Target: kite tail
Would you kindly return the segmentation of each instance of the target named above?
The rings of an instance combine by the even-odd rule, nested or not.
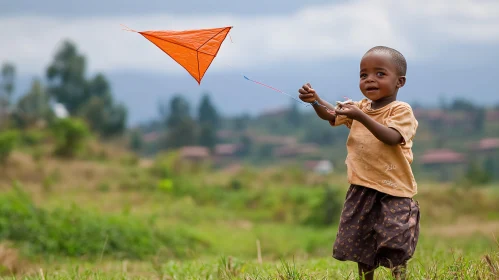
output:
[[[136,32],[138,31],[134,30],[123,24],[119,24],[124,27],[122,29],[122,30],[132,32]]]

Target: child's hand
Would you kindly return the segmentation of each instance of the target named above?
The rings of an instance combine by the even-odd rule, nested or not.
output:
[[[336,110],[335,111],[337,115],[344,115],[351,119],[356,120],[357,120],[364,114],[356,105],[352,104],[340,104]]]
[[[318,95],[317,94],[310,84],[309,82],[301,87],[298,92],[300,93],[299,98],[304,102],[310,103],[318,99]]]

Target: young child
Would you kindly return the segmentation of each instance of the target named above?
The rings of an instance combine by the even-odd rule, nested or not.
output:
[[[366,279],[373,279],[375,269],[380,266],[389,267],[395,279],[404,279],[407,261],[413,256],[419,236],[419,203],[412,198],[417,192],[417,185],[410,166],[413,160],[412,147],[418,123],[409,104],[397,100],[398,90],[405,85],[407,64],[403,55],[392,48],[378,46],[367,51],[360,63],[360,78],[359,87],[365,98],[360,101],[341,104],[335,107],[320,98],[309,83],[299,89],[299,97],[302,101],[312,103],[317,114],[321,118],[330,122],[332,126],[346,125],[350,130],[346,145],[348,153],[346,160],[348,178],[350,185],[341,215],[339,227],[333,249],[333,258],[343,261],[352,261],[358,263],[359,274]]]

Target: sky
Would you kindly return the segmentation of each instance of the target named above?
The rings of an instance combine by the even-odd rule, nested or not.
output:
[[[499,103],[499,91],[496,85],[499,78],[499,1],[495,0],[371,0],[331,1],[321,0],[299,1],[295,0],[271,1],[256,0],[248,1],[218,0],[217,4],[203,0],[166,1],[152,0],[145,4],[131,0],[109,1],[87,0],[72,4],[68,1],[57,0],[37,1],[12,1],[0,0],[0,37],[0,62],[10,61],[16,65],[20,82],[19,91],[26,90],[33,76],[44,77],[45,69],[63,40],[70,38],[87,58],[88,76],[101,71],[110,79],[115,97],[129,108],[131,124],[157,117],[157,100],[167,100],[175,93],[184,94],[193,101],[193,109],[202,92],[210,92],[220,110],[225,114],[255,113],[288,105],[292,99],[242,79],[243,74],[295,95],[302,84],[309,82],[321,93],[332,101],[345,95],[358,99],[362,97],[358,89],[358,67],[361,56],[374,45],[386,45],[401,51],[408,61],[408,79],[402,99],[408,102],[435,103],[443,97],[450,99],[459,96],[487,104]],[[136,30],[180,30],[230,26],[234,26],[200,85],[181,67],[139,34],[123,31],[120,23]]]

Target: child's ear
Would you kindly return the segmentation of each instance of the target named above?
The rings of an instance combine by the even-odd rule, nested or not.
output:
[[[398,79],[397,84],[397,88],[400,88],[404,86],[406,82],[406,77],[404,76],[400,76]]]

